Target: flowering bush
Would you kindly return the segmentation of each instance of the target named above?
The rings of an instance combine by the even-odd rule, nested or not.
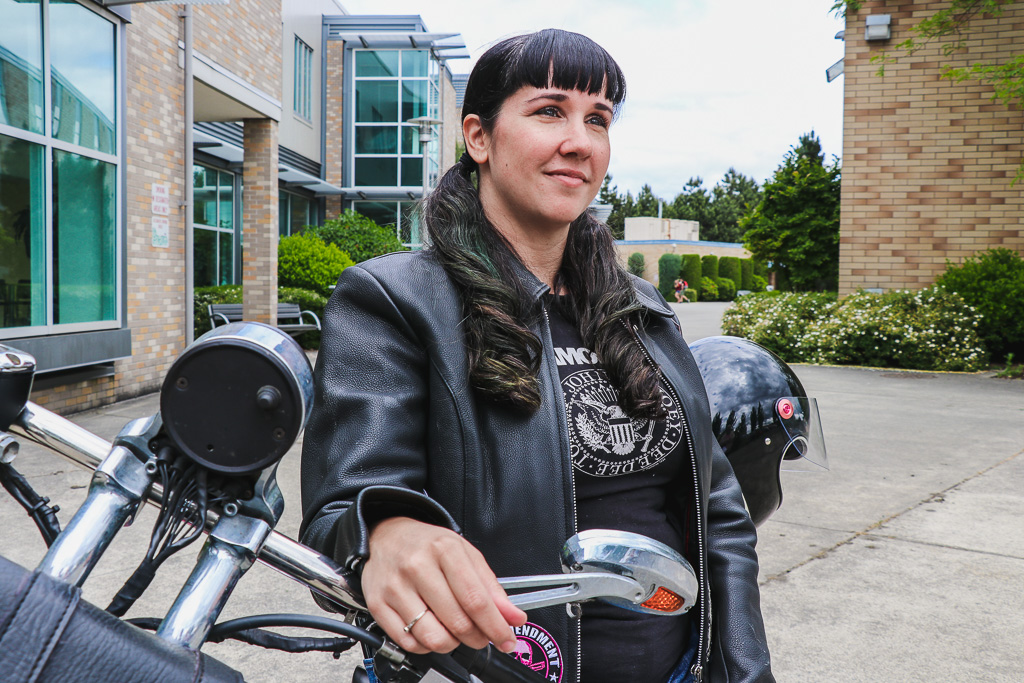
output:
[[[727,311],[722,320],[725,334],[746,337],[771,349],[788,361],[860,365],[928,370],[976,371],[985,368],[987,360],[985,350],[977,332],[979,316],[957,295],[937,286],[916,292],[901,290],[878,294],[859,291],[838,302],[833,294],[803,294],[793,293],[753,294],[742,297]]]

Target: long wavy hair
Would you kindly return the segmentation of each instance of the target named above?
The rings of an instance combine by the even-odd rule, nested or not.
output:
[[[477,170],[475,162],[465,153],[423,202],[423,214],[433,253],[449,274],[461,296],[472,386],[483,396],[532,412],[541,404],[538,379],[543,345],[529,327],[543,313],[531,292],[517,274],[520,260],[514,249],[488,219],[470,175]],[[556,276],[555,291],[565,291],[558,308],[579,330],[584,343],[597,354],[619,394],[620,406],[629,416],[655,418],[662,414],[657,370],[648,363],[631,330],[641,313],[629,275],[618,263],[611,231],[586,211],[571,223],[560,269]],[[583,35],[552,29],[503,40],[485,52],[468,78],[461,118],[474,114],[480,117],[484,130],[490,133],[505,100],[524,86],[549,87],[602,95],[613,103],[616,115],[625,97],[625,79],[618,65],[604,49]]]

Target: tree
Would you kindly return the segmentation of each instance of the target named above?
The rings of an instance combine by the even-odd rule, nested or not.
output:
[[[659,212],[659,206],[662,200],[653,193],[652,187],[648,184],[644,184],[637,196],[631,212],[628,216],[635,217],[657,217]]]
[[[757,206],[739,223],[744,230],[744,244],[756,260],[770,261],[775,272],[793,289],[799,291],[821,291],[838,289],[840,169],[838,158],[826,165],[820,155],[820,143],[813,132],[806,135],[784,156],[783,162],[763,188],[763,197]]]
[[[702,224],[702,239],[710,241],[738,242],[742,241],[743,230],[739,227],[739,220],[751,209],[758,204],[761,198],[761,189],[757,181],[738,172],[731,166],[719,183],[711,191],[711,219],[706,230]]]
[[[922,20],[912,28],[913,35],[895,46],[898,51],[910,56],[934,40],[949,40],[941,45],[944,56],[949,56],[966,49],[964,36],[970,28],[971,20],[980,17],[994,18],[1001,15],[1008,0],[946,0],[945,4],[932,15]],[[991,99],[999,101],[1010,108],[1024,108],[1024,54],[1018,54],[1001,63],[993,63],[983,57],[965,67],[954,67],[948,64],[943,67],[942,77],[957,82],[975,79],[992,85],[994,89]],[[831,8],[834,13],[844,17],[850,12],[857,12],[862,4],[860,0],[835,0]],[[885,75],[885,65],[896,61],[899,57],[885,52],[872,56],[871,61],[879,64],[878,75]],[[1024,178],[1024,160],[1015,176],[1014,183]]]
[[[618,193],[617,186],[611,185],[612,177],[610,174],[606,174],[598,196],[598,203],[612,206],[612,210],[606,222],[612,232],[615,239],[619,240],[624,239],[624,227],[623,200]]]
[[[705,235],[705,227],[711,223],[711,199],[706,189],[702,188],[703,180],[699,177],[691,177],[684,186],[682,192],[675,197],[667,209],[667,217],[672,218],[697,221],[701,224],[701,239],[708,239]]]

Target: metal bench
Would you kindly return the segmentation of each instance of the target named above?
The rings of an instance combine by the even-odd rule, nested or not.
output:
[[[320,331],[321,323],[318,317],[314,312],[307,310],[300,310],[299,304],[289,303],[278,303],[276,327],[293,336],[312,331]],[[229,323],[243,321],[243,304],[208,304],[208,315],[211,327],[215,327]],[[304,316],[309,316],[313,322],[304,322]]]

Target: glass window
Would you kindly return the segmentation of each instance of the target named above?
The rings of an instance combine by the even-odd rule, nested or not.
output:
[[[53,150],[54,213],[53,218],[54,308],[54,324],[116,320],[116,242],[115,238],[116,220],[115,165],[60,150]]]
[[[422,186],[422,157],[403,157],[401,171],[401,186]]]
[[[195,287],[218,285],[217,273],[217,231],[196,227],[194,234],[193,281]]]
[[[217,225],[217,171],[200,166],[195,166],[193,170],[194,196],[193,222],[196,224],[212,226]]]
[[[42,146],[0,135],[0,327],[20,327],[46,324],[44,292],[46,273],[43,154],[44,150]]]
[[[398,52],[393,50],[374,51],[364,50],[355,51],[355,77],[398,77]]]
[[[307,120],[311,120],[312,102],[312,77],[313,49],[296,36],[295,38],[294,59],[293,108],[295,112]]]
[[[356,122],[376,122],[398,123],[398,81],[356,81]]]
[[[355,159],[355,185],[360,186],[396,186],[398,178],[397,167],[397,158],[391,157],[364,157]]]
[[[426,116],[439,116],[439,95],[435,81],[439,76],[436,62],[426,50],[356,50],[354,56],[356,65],[354,83],[355,92],[354,141],[352,149],[355,186],[372,186],[421,187],[423,175],[422,149],[417,126],[406,123],[410,119]],[[430,149],[430,156],[436,160],[439,153],[436,143]],[[436,177],[432,166],[428,166],[429,177]],[[399,124],[395,126],[371,125],[380,123]]]
[[[233,197],[233,185],[234,177],[230,172],[218,171],[219,185],[219,199],[218,220],[216,225],[224,229],[233,230],[234,226]]]
[[[42,16],[40,0],[0,0],[0,123],[43,134],[42,43]]]
[[[357,126],[356,130],[355,143],[357,154],[394,154],[398,152],[397,145],[398,128],[394,126]]]
[[[288,207],[289,203],[288,199],[289,195],[283,191],[279,191],[279,236],[282,237],[290,235],[289,222],[289,212]]]
[[[402,96],[402,120],[407,121],[410,119],[427,115],[427,91],[428,81],[403,81]]]
[[[354,201],[352,205],[353,210],[372,220],[379,225],[384,226],[395,226],[397,222],[397,202],[386,202]]]
[[[49,4],[50,20],[50,51],[53,103],[53,135],[58,139],[107,153],[114,153],[115,107],[115,25],[73,0],[52,0]]]
[[[234,236],[232,232],[219,232],[218,237],[219,261],[219,271],[218,284],[223,285],[233,284],[234,260],[233,240]]]
[[[428,53],[424,50],[404,50],[402,53],[402,78],[423,77],[427,77],[428,61]]]

